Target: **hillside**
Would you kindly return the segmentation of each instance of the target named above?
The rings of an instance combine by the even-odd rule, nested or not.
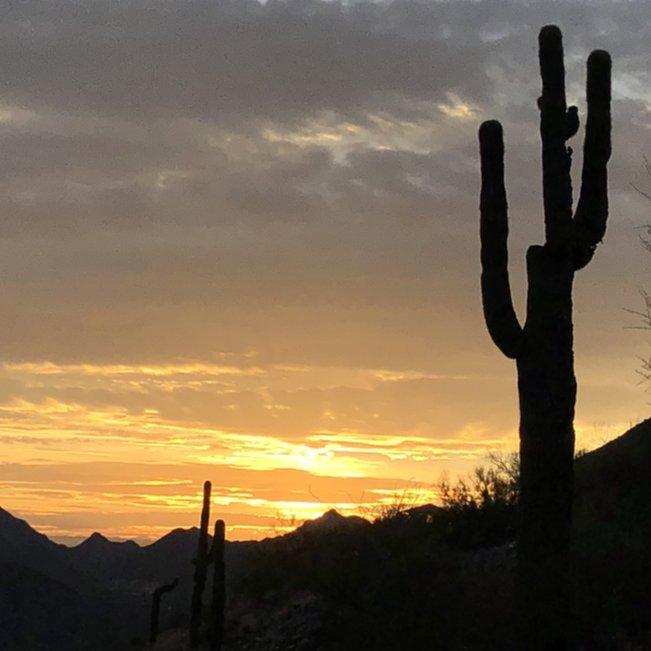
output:
[[[577,583],[583,586],[581,608],[591,616],[583,620],[583,628],[588,639],[595,619],[612,638],[624,629],[632,639],[641,640],[640,646],[630,648],[651,649],[651,555],[649,551],[651,536],[651,418],[631,428],[627,433],[579,459],[576,465],[575,538],[574,570]]]
[[[651,520],[651,419],[647,419],[632,428],[622,436],[583,456],[576,461],[576,473],[577,515],[584,527],[592,521],[616,523],[621,527],[648,530]]]
[[[41,573],[22,566],[8,563],[0,563],[0,649],[14,650],[76,649],[81,640],[78,623],[86,620],[87,610],[84,600],[78,592],[66,585]],[[52,616],[54,610],[57,616]]]

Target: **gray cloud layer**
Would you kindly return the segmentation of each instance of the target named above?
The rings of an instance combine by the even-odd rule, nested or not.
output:
[[[474,363],[489,350],[478,305],[476,124],[492,115],[506,122],[515,285],[522,295],[522,251],[541,232],[536,100],[536,34],[539,26],[554,20],[565,30],[570,97],[583,104],[584,58],[590,49],[603,46],[613,52],[616,73],[615,152],[612,168],[613,216],[606,246],[578,286],[589,312],[601,300],[613,307],[591,335],[608,354],[635,357],[636,340],[623,330],[619,307],[633,303],[647,263],[632,228],[643,220],[646,208],[627,185],[639,178],[650,127],[648,54],[650,9],[648,3],[394,2],[390,3],[238,2],[23,2],[4,8],[0,44],[0,233],[3,313],[0,328],[9,359],[166,359],[176,356],[198,357],[224,350],[258,350],[266,360],[440,369]]]

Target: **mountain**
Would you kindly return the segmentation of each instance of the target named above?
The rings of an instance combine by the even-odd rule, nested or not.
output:
[[[129,557],[128,562],[124,567],[122,574],[130,583],[131,588],[139,590],[149,595],[155,588],[164,583],[168,583],[176,578],[180,580],[177,588],[166,597],[167,603],[177,606],[183,605],[187,609],[193,584],[194,560],[196,554],[199,528],[193,527],[188,529],[176,528],[155,542],[138,549],[138,553]]]
[[[88,538],[76,546],[65,550],[68,561],[81,571],[101,581],[106,581],[122,574],[129,559],[138,555],[140,548],[138,544],[131,540],[122,542],[111,541],[96,531]]]
[[[3,544],[0,548],[0,554],[3,560],[9,553],[8,549],[11,548],[12,555],[18,553],[26,556],[39,554],[54,555],[64,554],[65,547],[53,542],[46,536],[34,530],[27,522],[12,515],[0,507],[0,539]]]
[[[86,539],[77,545],[71,548],[71,553],[80,557],[89,556],[95,556],[103,554],[127,554],[138,549],[139,545],[135,542],[131,540],[123,541],[111,541],[99,532],[95,532]]]
[[[171,575],[191,575],[192,559],[196,551],[198,528],[175,529],[153,543],[142,547],[133,541],[115,542],[96,532],[73,548],[53,542],[46,536],[36,531],[25,521],[0,508],[0,562],[31,569],[75,588],[89,589],[106,586],[105,582],[139,581],[145,584],[142,591],[147,592]]]
[[[0,649],[8,651],[14,650],[35,651],[54,649],[77,649],[80,643],[79,622],[87,621],[87,606],[83,597],[73,588],[42,573],[26,567],[2,562],[0,566]]]
[[[199,531],[195,526],[188,529],[176,528],[155,542],[141,548],[139,560],[142,564],[141,568],[142,576],[148,576],[153,578],[161,576],[161,571],[177,575],[184,568],[190,566],[196,553]],[[213,538],[209,535],[209,543]]]
[[[48,537],[36,531],[26,522],[0,508],[0,651],[82,651],[128,648],[129,641],[140,628],[140,622],[146,621],[149,598],[139,590],[121,590],[120,567],[115,559],[138,552],[140,548],[134,543],[113,543],[97,533],[73,549],[51,541]],[[110,571],[116,571],[116,577],[106,578]]]
[[[303,535],[308,532],[311,534],[320,534],[328,532],[346,530],[351,530],[368,527],[372,524],[367,520],[358,516],[345,516],[341,514],[334,509],[330,509],[321,516],[315,519],[306,521],[293,532],[286,535]]]
[[[68,548],[52,541],[46,536],[36,531],[25,521],[15,517],[5,510],[0,508],[0,562],[28,568],[68,585],[79,587],[86,587],[89,581],[71,561]]]

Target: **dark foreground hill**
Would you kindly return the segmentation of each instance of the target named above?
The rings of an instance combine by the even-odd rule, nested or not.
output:
[[[361,518],[345,518],[333,510],[285,535],[259,542],[227,543],[227,650],[320,649],[510,649],[513,617],[512,588],[514,511],[473,513],[460,524],[459,515],[431,505],[397,512],[371,523]],[[182,649],[188,611],[197,529],[176,529],[149,546],[111,542],[97,532],[75,548],[60,546],[0,509],[0,651],[143,649],[148,622],[149,596],[154,587],[179,576],[180,586],[168,596],[163,611],[161,649]],[[582,649],[651,649],[651,444],[651,423],[649,419],[607,445],[577,459],[576,529],[573,568],[576,598],[577,641]]]
[[[577,513],[581,526],[587,526],[591,523],[599,523],[599,526],[614,526],[621,529],[638,529],[651,524],[651,418],[635,426],[622,436],[583,456],[577,460],[576,469]]]

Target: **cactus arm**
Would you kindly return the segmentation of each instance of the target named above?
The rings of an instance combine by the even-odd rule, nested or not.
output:
[[[158,634],[158,628],[160,609],[160,603],[162,595],[173,590],[179,584],[179,578],[175,578],[171,583],[162,585],[155,589],[152,594],[152,606],[150,620],[150,645],[152,645],[156,642]]]
[[[611,60],[608,52],[597,50],[590,54],[587,64],[587,114],[581,186],[580,195],[574,220],[574,247],[573,254],[575,270],[587,265],[592,258],[598,244],[605,235],[608,212],[607,173],[607,163],[611,154],[611,114],[610,110],[611,92]]]
[[[524,336],[513,307],[508,272],[508,251],[507,247],[508,231],[507,201],[504,183],[504,148],[502,128],[498,121],[486,121],[481,126],[479,132],[481,168],[480,224],[482,274],[481,283],[483,308],[486,324],[491,338],[503,354],[510,358],[517,358],[521,349]]]
[[[572,227],[572,190],[570,173],[571,151],[565,144],[566,140],[574,134],[578,128],[578,119],[575,106],[568,111],[566,104],[562,36],[558,26],[548,25],[541,29],[539,37],[539,59],[542,82],[542,95],[538,102],[540,113],[540,129],[542,144],[543,194],[545,222],[546,247],[552,252],[562,254],[570,244]]]

